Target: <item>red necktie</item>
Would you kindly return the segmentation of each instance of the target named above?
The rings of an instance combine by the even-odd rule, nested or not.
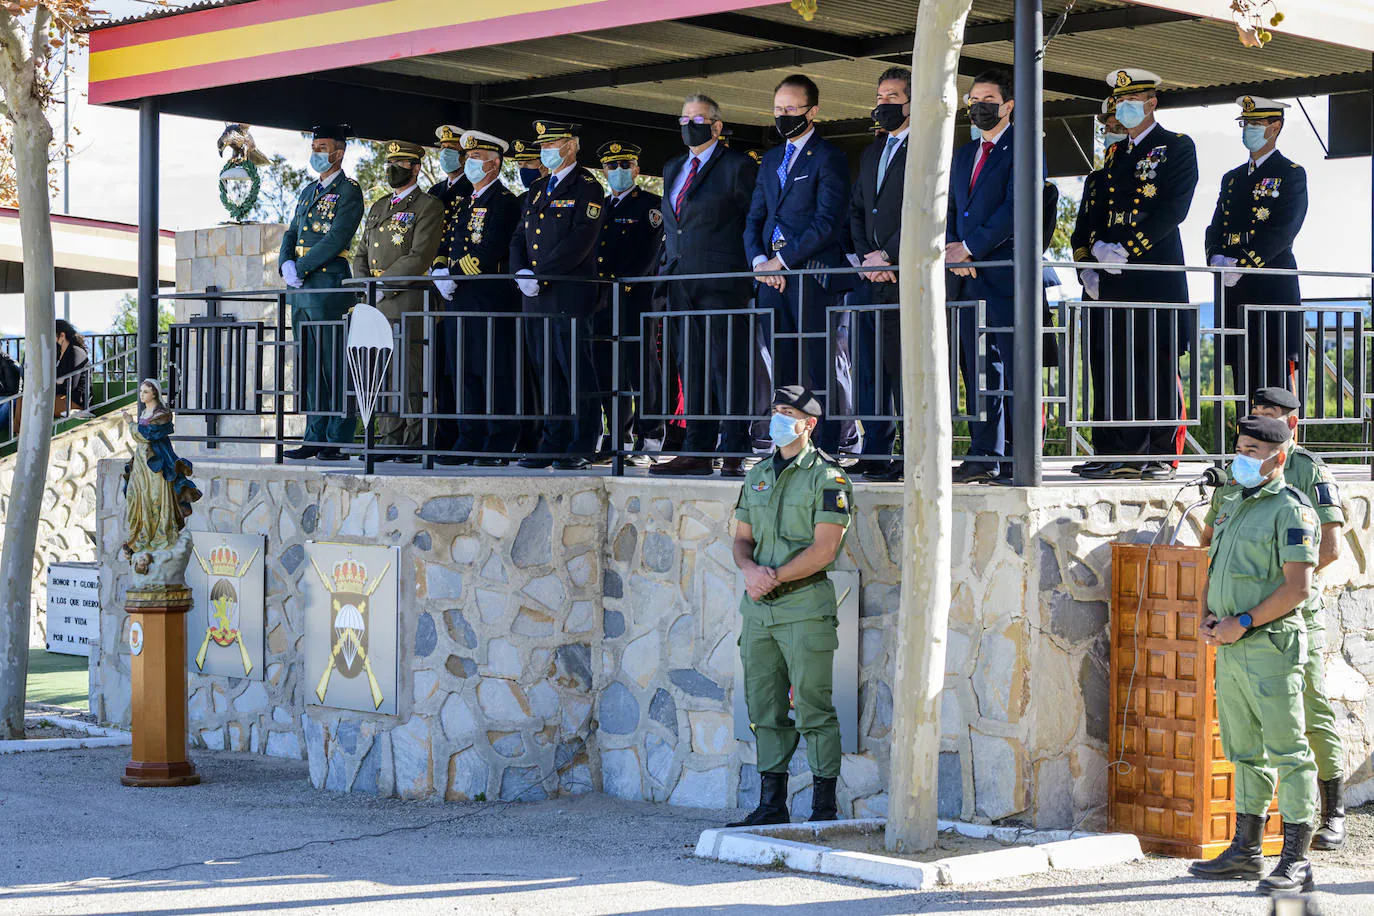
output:
[[[975,186],[983,167],[987,160],[994,145],[993,141],[983,140],[981,143],[981,155],[974,168],[971,176],[970,185],[970,191]]]
[[[691,165],[685,181],[674,202],[674,211],[675,215],[680,215],[680,210],[688,190],[691,186],[697,173],[701,160],[694,155],[691,160]]]

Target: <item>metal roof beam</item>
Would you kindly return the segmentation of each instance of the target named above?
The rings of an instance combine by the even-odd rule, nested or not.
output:
[[[680,19],[682,24],[744,38],[753,39],[771,44],[786,44],[790,47],[826,53],[839,57],[862,57],[862,40],[805,27],[774,22],[738,13],[719,13]]]

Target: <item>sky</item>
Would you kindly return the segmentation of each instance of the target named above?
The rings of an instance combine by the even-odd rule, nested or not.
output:
[[[1294,249],[1299,265],[1306,269],[1367,271],[1371,262],[1371,164],[1369,158],[1325,161],[1321,143],[1295,103],[1280,141],[1280,150],[1307,169],[1311,209]],[[85,101],[86,63],[84,53],[74,60],[71,100],[74,152],[70,165],[70,210],[77,216],[131,222],[137,221],[137,174],[138,114],[132,110],[91,106]],[[218,200],[217,176],[221,163],[213,147],[223,128],[222,122],[165,116],[161,120],[161,170],[160,219],[163,228],[177,230],[209,227],[227,218]],[[1186,257],[1190,263],[1203,264],[1203,234],[1212,214],[1222,174],[1246,160],[1233,105],[1161,111],[1161,126],[1191,135],[1199,154],[1199,184],[1183,233]],[[72,322],[85,331],[107,330],[121,292],[72,294]],[[310,154],[307,140],[295,132],[256,128],[251,133],[268,156],[278,152],[303,165]],[[1305,296],[1365,295],[1369,289],[1368,281],[1304,280]],[[22,333],[22,306],[19,296],[0,296],[0,334]],[[108,0],[100,5],[116,18],[144,12],[148,6],[135,0]],[[1324,135],[1327,121],[1327,102],[1321,98],[1302,100],[1318,130]],[[1194,300],[1210,301],[1211,281],[1200,275],[1192,279]],[[1068,270],[1062,270],[1064,293],[1076,297],[1078,288]],[[1061,183],[1062,192],[1078,197],[1082,181],[1070,180]],[[352,173],[358,152],[351,150],[344,166]]]

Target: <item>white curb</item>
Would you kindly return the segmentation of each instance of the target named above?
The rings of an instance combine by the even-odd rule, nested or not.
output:
[[[977,853],[938,860],[934,865],[938,869],[940,885],[955,886],[978,883],[1042,872],[1050,870],[1049,856],[1042,850],[1028,845],[981,853]]]
[[[1087,869],[1145,859],[1137,837],[1129,834],[1109,834],[1041,844],[1038,848],[1048,853],[1051,869]]]
[[[0,754],[124,746],[130,746],[132,742],[131,733],[96,725],[51,714],[25,716],[26,725],[46,722],[60,728],[84,732],[89,736],[85,738],[60,738],[44,739],[0,740]]]

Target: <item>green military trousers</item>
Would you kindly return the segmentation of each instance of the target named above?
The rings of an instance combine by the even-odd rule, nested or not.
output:
[[[1304,674],[1303,705],[1307,739],[1315,757],[1318,778],[1322,780],[1337,779],[1343,777],[1343,744],[1335,726],[1335,714],[1325,691],[1323,653],[1326,643],[1325,629],[1314,611],[1304,613],[1308,645]]]
[[[358,424],[354,404],[347,399],[346,326],[333,326],[313,323],[341,321],[356,301],[356,294],[352,292],[289,295],[293,333],[297,346],[296,380],[301,392],[301,402],[298,409],[307,416],[303,440],[305,444],[325,445],[329,443],[353,444]],[[337,289],[349,276],[346,263],[335,259],[341,269],[329,267],[312,272],[303,279],[303,289]],[[327,416],[336,411],[342,416]]]
[[[838,646],[837,619],[829,617],[766,625],[744,618],[739,642],[744,672],[746,704],[757,743],[757,767],[760,772],[785,773],[802,734],[807,738],[807,761],[814,777],[839,777],[841,762],[841,741],[838,720],[832,699],[834,654]],[[789,716],[789,686],[795,711],[795,724]]]
[[[1235,809],[1240,813],[1266,815],[1273,795],[1277,775],[1280,813],[1287,823],[1314,824],[1317,816],[1316,765],[1305,735],[1303,708],[1303,670],[1307,655],[1305,631],[1291,629],[1278,631],[1257,630],[1234,644],[1218,648],[1216,674],[1217,706],[1224,754],[1236,767]]]

